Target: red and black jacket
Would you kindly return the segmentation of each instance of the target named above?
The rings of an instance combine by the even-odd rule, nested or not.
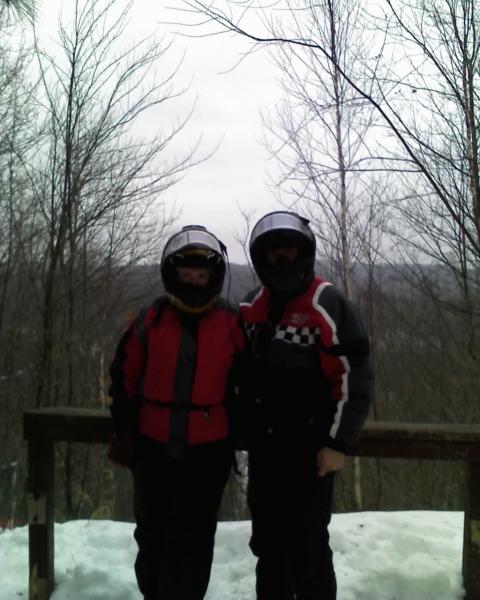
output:
[[[228,436],[229,428],[225,401],[228,391],[229,377],[235,355],[244,348],[244,338],[237,312],[221,299],[212,310],[200,315],[188,315],[175,309],[163,296],[147,309],[141,311],[120,340],[110,371],[112,382],[109,393],[112,398],[111,411],[115,432],[131,431],[165,443],[171,442],[175,424],[174,414],[186,414],[185,433],[185,444],[195,444],[219,440]]]
[[[341,451],[355,443],[367,415],[373,389],[373,378],[369,360],[369,346],[367,334],[355,307],[335,286],[316,276],[305,292],[283,304],[277,303],[266,287],[252,293],[239,305],[248,340],[246,376],[242,378],[241,392],[242,400],[249,406],[247,419],[251,437],[255,440],[268,439],[268,434],[276,434],[299,444],[309,441],[319,447],[326,445]]]

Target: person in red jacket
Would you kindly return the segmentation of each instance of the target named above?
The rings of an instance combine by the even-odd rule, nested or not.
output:
[[[226,270],[225,248],[217,238],[201,226],[188,226],[168,240],[161,259],[161,274],[166,294],[140,313],[120,340],[111,369],[111,413],[114,432],[109,453],[111,460],[132,469],[134,484],[135,538],[139,547],[135,568],[139,588],[146,600],[202,600],[207,590],[212,561],[218,509],[233,460],[233,445],[229,436],[228,397],[231,392],[230,378],[235,358],[244,345],[238,314],[219,298]]]
[[[367,414],[372,392],[372,374],[369,362],[369,344],[366,332],[355,307],[334,285],[314,275],[316,242],[308,221],[295,213],[278,211],[266,215],[258,221],[251,233],[250,252],[253,265],[263,285],[248,296],[239,307],[248,338],[245,370],[240,387],[241,400],[245,403],[249,458],[248,501],[252,519],[251,549],[258,558],[256,568],[257,600],[334,600],[336,596],[336,581],[329,542],[328,526],[331,518],[334,473],[344,467],[347,449],[356,442]]]

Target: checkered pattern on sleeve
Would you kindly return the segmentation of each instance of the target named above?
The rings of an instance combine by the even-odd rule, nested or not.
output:
[[[286,342],[304,346],[314,345],[320,338],[320,327],[305,327],[299,328],[289,325],[283,325],[279,324],[276,328],[275,338]]]
[[[276,327],[274,339],[281,340],[285,342],[305,346],[315,345],[320,339],[320,327],[304,327],[300,328],[290,325],[283,325],[281,324]],[[256,329],[259,327],[259,323],[245,323],[244,325],[247,336],[250,341],[254,338]]]

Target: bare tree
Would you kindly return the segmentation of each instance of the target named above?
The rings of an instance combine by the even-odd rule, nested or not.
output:
[[[26,18],[31,20],[34,18],[36,10],[36,0],[2,0],[2,3],[0,5],[0,20],[3,16],[3,8],[7,9],[11,11],[21,18]]]
[[[132,125],[146,112],[176,97],[171,84],[178,65],[171,65],[161,81],[146,83],[158,61],[168,49],[168,43],[143,41],[126,50],[118,49],[118,42],[125,27],[128,8],[116,14],[116,3],[110,0],[102,4],[88,0],[84,5],[76,1],[72,27],[68,29],[61,25],[59,35],[63,58],[46,54],[37,44],[37,55],[43,83],[45,109],[49,116],[41,161],[36,166],[39,176],[35,196],[38,208],[44,219],[47,234],[42,269],[43,288],[41,301],[43,325],[36,404],[52,403],[54,387],[52,369],[55,328],[58,323],[57,302],[63,304],[66,331],[60,333],[65,342],[68,378],[62,401],[74,405],[73,391],[74,363],[73,335],[77,284],[77,268],[83,257],[93,250],[97,253],[112,248],[119,235],[131,242],[125,231],[134,232],[146,212],[156,210],[161,217],[161,195],[192,162],[192,151],[170,165],[165,155],[166,147],[185,125],[186,119],[153,136],[149,141],[135,140],[130,133]],[[142,244],[135,246],[141,252]]]
[[[380,23],[377,17],[365,13],[358,25],[366,29],[374,27],[387,36],[386,40],[372,44],[373,52],[380,52],[390,60],[392,56],[398,57],[395,64],[387,64],[386,71],[379,75],[378,62],[373,54],[367,61],[367,65],[373,62],[368,83],[347,65],[342,65],[327,43],[319,35],[315,27],[307,27],[290,35],[284,23],[297,21],[297,15],[316,7],[312,1],[294,1],[277,2],[268,6],[249,1],[241,2],[204,3],[200,0],[185,0],[186,11],[207,15],[209,22],[223,30],[233,31],[251,40],[255,46],[262,44],[280,46],[285,44],[315,53],[319,58],[332,64],[338,75],[358,94],[358,98],[371,104],[386,130],[397,144],[388,157],[390,170],[399,159],[402,163],[402,170],[419,174],[429,194],[435,194],[445,212],[445,216],[459,228],[471,253],[477,258],[480,254],[480,227],[477,196],[478,182],[476,119],[478,46],[476,39],[478,24],[478,8],[475,0],[448,0],[438,3],[428,1],[391,3],[387,0],[384,18]],[[432,136],[426,137],[432,130],[422,111],[432,109],[448,123],[450,132],[465,129],[467,146],[455,143],[455,148],[462,148],[463,154],[452,155],[438,149]],[[467,174],[471,187],[470,204],[459,206],[456,192],[443,184],[439,161]],[[419,91],[433,94],[429,99],[437,98],[433,105],[417,100]],[[417,59],[405,70],[412,47],[417,53]],[[420,113],[412,119],[407,118],[406,112],[414,105]],[[260,22],[263,28],[260,33],[254,33]],[[251,15],[259,15],[260,19],[254,22]],[[426,126],[422,129],[416,126],[423,121]]]
[[[359,245],[358,233],[362,210],[368,206],[368,190],[362,178],[361,160],[369,156],[365,140],[372,118],[371,108],[360,100],[340,75],[338,65],[345,69],[355,63],[361,67],[363,40],[354,30],[360,7],[357,3],[329,0],[323,5],[311,5],[295,18],[296,35],[300,35],[304,27],[315,30],[318,37],[329,50],[334,59],[332,63],[321,60],[311,48],[306,52],[290,45],[282,45],[271,53],[282,74],[283,101],[277,109],[278,124],[266,119],[269,132],[277,139],[277,147],[271,147],[271,153],[282,165],[282,175],[279,183],[281,203],[293,197],[293,205],[312,219],[317,235],[322,242],[321,254],[334,268],[334,275],[349,298],[353,297],[352,274]],[[353,458],[353,505],[359,510],[362,505],[360,459]]]
[[[320,64],[324,73],[333,72],[361,106],[369,105],[373,112],[363,144],[377,150],[359,156],[364,170],[387,173],[387,179],[373,179],[374,185],[382,189],[382,204],[377,196],[360,228],[369,235],[356,237],[362,257],[368,259],[370,288],[375,288],[375,343],[380,349],[377,373],[385,414],[410,419],[478,420],[478,353],[478,321],[480,242],[478,159],[478,143],[479,5],[473,0],[383,2],[375,14],[363,9],[352,29],[370,35],[360,70],[355,62],[343,61],[323,33],[329,19],[307,20],[303,17],[330,7],[332,2],[289,1],[272,3],[220,1],[211,3],[187,0],[183,20],[201,13],[205,20],[194,23],[208,32],[234,31],[252,42],[252,52],[264,44],[279,56],[297,57],[296,62],[283,58],[284,74],[300,70],[296,87],[290,83],[288,99],[283,108],[283,137],[279,137],[281,148],[288,146],[290,154],[282,154],[284,186],[300,202],[310,198],[318,182],[324,185],[325,178],[314,159],[312,148],[318,147],[318,135],[306,134],[300,142],[292,142],[310,119],[304,110],[304,121],[290,118],[299,105],[298,92],[310,85],[311,65]],[[379,290],[372,277],[372,259],[379,255],[398,279],[380,278],[387,290]],[[379,249],[370,224],[380,211],[380,226],[389,214],[390,248],[384,241]],[[324,136],[335,129],[323,122],[320,130]],[[338,224],[342,222],[341,204],[333,212]],[[361,190],[368,192],[373,180],[369,178]],[[336,91],[335,80],[328,79],[331,92]],[[297,164],[308,165],[298,176]],[[350,179],[357,183],[363,179],[357,174]]]
[[[0,113],[9,116],[8,127],[0,123],[1,185],[0,214],[8,225],[0,231],[0,298],[4,325],[11,315],[18,315],[6,332],[1,329],[3,351],[0,377],[9,375],[8,403],[15,401],[15,411],[8,414],[8,423],[15,423],[14,436],[19,444],[20,410],[33,405],[105,405],[105,368],[124,322],[122,311],[137,307],[143,296],[150,295],[157,278],[152,276],[156,267],[146,263],[158,259],[161,244],[175,215],[175,208],[166,206],[163,193],[199,161],[196,144],[189,141],[183,154],[169,150],[188,122],[189,114],[175,118],[166,108],[183,92],[174,89],[174,80],[182,59],[168,62],[170,44],[165,40],[146,39],[128,48],[122,46],[130,6],[111,1],[78,0],[74,5],[71,25],[60,24],[56,51],[45,51],[37,34],[35,38],[36,71],[31,67],[27,75],[38,73],[41,85],[23,112],[20,91],[26,95],[26,87],[3,86],[0,92]],[[65,509],[63,515],[68,517],[91,512],[112,492],[99,486],[94,472],[106,465],[91,449],[67,445],[59,463],[66,484],[61,488]],[[149,138],[133,134],[134,125],[154,116],[158,128],[149,127]],[[24,75],[18,62],[15,74]],[[42,125],[37,131],[32,125],[36,120]]]
[[[21,476],[21,461],[17,460],[20,453],[21,438],[19,434],[21,408],[26,397],[29,380],[29,362],[31,341],[25,334],[31,324],[25,249],[26,244],[35,245],[36,234],[29,202],[28,178],[24,166],[24,160],[38,133],[35,121],[35,82],[33,77],[26,77],[31,65],[33,55],[22,34],[21,24],[4,18],[6,9],[2,6],[0,10],[0,411],[0,469],[2,476],[0,487],[0,515],[8,515],[11,520],[15,518],[16,502],[15,483]]]
[[[249,273],[250,277],[248,278],[248,282],[246,286],[245,292],[247,292],[254,288],[258,283],[258,281],[251,261],[249,249],[249,241],[253,227],[252,223],[256,212],[254,209],[248,210],[238,206],[241,215],[243,220],[243,228],[241,231],[237,230],[235,232],[235,240],[241,245],[246,264],[248,265]]]

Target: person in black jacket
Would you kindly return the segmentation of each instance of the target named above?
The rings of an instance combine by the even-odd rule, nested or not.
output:
[[[263,286],[246,297],[240,308],[248,339],[245,370],[239,391],[245,406],[249,459],[248,500],[252,521],[251,549],[257,557],[256,576],[257,600],[334,600],[336,596],[336,581],[329,542],[328,526],[331,518],[334,473],[344,467],[347,449],[356,442],[367,415],[372,392],[372,374],[369,361],[369,343],[365,329],[353,304],[332,284],[314,275],[316,241],[307,220],[291,212],[279,211],[265,215],[254,227],[250,241],[250,252],[253,265]]]
[[[167,295],[158,299],[137,317],[120,340],[111,368],[111,408],[113,435],[109,451],[109,458],[116,463],[131,468],[134,482],[135,538],[139,547],[135,568],[139,588],[146,600],[202,600],[207,590],[212,562],[218,508],[233,460],[233,445],[229,435],[228,409],[229,380],[235,357],[245,344],[237,313],[219,298],[225,274],[225,249],[215,236],[201,226],[189,226],[172,236],[165,246],[161,263],[161,274]]]

